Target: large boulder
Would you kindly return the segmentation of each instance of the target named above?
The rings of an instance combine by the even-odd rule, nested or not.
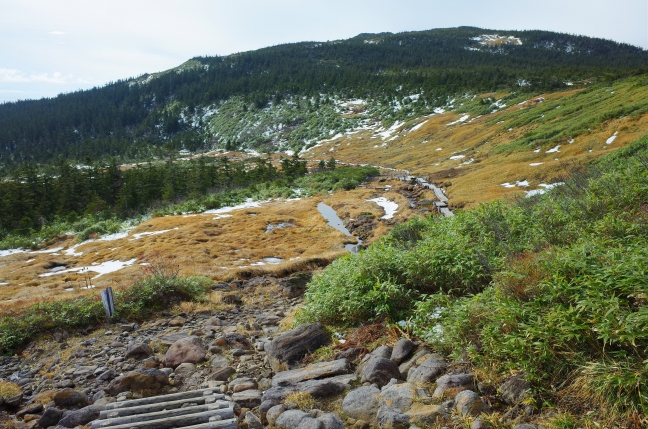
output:
[[[303,325],[294,330],[281,334],[272,341],[265,345],[265,350],[267,354],[270,365],[275,372],[279,372],[288,369],[295,368],[298,363],[308,354],[314,352],[321,347],[330,344],[330,338],[320,322],[311,324]]]
[[[401,384],[395,384],[385,388],[381,391],[382,403],[383,406],[397,410],[401,412],[405,412],[410,409],[418,393],[416,387],[408,383],[403,383]]]
[[[366,381],[377,384],[380,387],[384,386],[393,378],[397,379],[400,378],[400,372],[397,365],[394,361],[380,357],[374,357],[363,368],[361,376],[361,381]]]
[[[415,344],[410,340],[405,338],[401,338],[395,344],[390,357],[395,363],[400,364],[408,357],[415,348]]]
[[[147,368],[148,369],[137,369],[128,373],[123,376],[114,379],[104,390],[112,396],[116,396],[120,393],[127,391],[144,390],[158,390],[169,384],[168,378],[166,374],[160,370]]]
[[[441,377],[436,380],[436,388],[433,394],[433,398],[441,398],[445,396],[454,396],[461,391],[466,390],[473,389],[474,385],[474,377],[472,374],[463,373],[459,374],[448,374]]]
[[[381,404],[380,390],[374,386],[363,386],[348,393],[344,399],[342,405],[343,411],[349,416],[358,420],[363,420],[370,423],[374,423],[377,421],[376,416]]]
[[[282,403],[289,394],[303,392],[310,394],[314,398],[322,398],[334,396],[344,391],[347,385],[333,379],[325,379],[323,380],[310,380],[293,384],[272,387],[264,392],[260,409],[262,413],[267,411],[271,408]]]
[[[63,389],[55,393],[52,399],[56,406],[65,408],[72,407],[85,406],[88,401],[87,397],[84,392],[77,391],[73,389],[67,388],[68,389]]]
[[[202,340],[196,336],[191,336],[179,339],[167,350],[163,362],[165,366],[174,368],[183,363],[197,363],[205,361],[206,356],[206,352],[203,347]]]
[[[51,426],[55,426],[61,419],[63,415],[63,411],[57,408],[53,407],[48,407],[38,421],[38,423],[41,427],[46,428]]]

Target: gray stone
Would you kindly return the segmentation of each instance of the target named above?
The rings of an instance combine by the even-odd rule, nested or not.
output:
[[[296,429],[300,422],[305,418],[313,418],[308,414],[299,410],[287,410],[278,417],[275,422],[275,426],[280,427],[284,427],[288,429]]]
[[[408,357],[415,348],[415,344],[410,340],[405,338],[400,338],[394,346],[390,357],[395,363],[400,364]]]
[[[189,376],[195,372],[196,370],[196,366],[192,363],[190,363],[186,362],[179,365],[175,368],[174,373],[175,374],[181,376]]]
[[[112,396],[116,396],[120,393],[128,391],[149,390],[153,391],[158,390],[169,384],[168,378],[166,374],[159,370],[150,368],[137,369],[117,378],[113,379],[110,383],[104,390]]]
[[[266,344],[265,347],[270,365],[275,372],[279,372],[286,369],[294,368],[308,353],[312,353],[321,347],[330,344],[330,339],[328,334],[321,324],[318,322],[313,324],[303,325],[294,330],[281,334],[272,341]]]
[[[333,361],[316,363],[303,368],[292,370],[279,372],[273,377],[272,384],[274,386],[284,385],[290,383],[296,383],[308,380],[329,377],[350,372],[349,371],[347,359],[342,359]]]
[[[371,351],[371,356],[374,357],[381,357],[386,359],[390,359],[393,351],[390,347],[386,346],[378,346],[372,353]]]
[[[63,415],[63,411],[58,409],[54,407],[49,407],[45,411],[38,421],[38,424],[42,427],[47,428],[47,427],[56,425],[61,419]]]
[[[470,390],[465,390],[458,393],[455,397],[455,408],[459,415],[464,416],[470,416],[475,417],[485,411],[487,407],[478,395],[474,392]]]
[[[310,416],[303,418],[298,424],[296,429],[323,429],[323,423],[320,421],[316,419],[311,416]]]
[[[489,429],[490,427],[490,425],[482,420],[481,418],[476,418],[471,424],[470,429]]]
[[[316,418],[322,423],[324,429],[344,429],[343,422],[332,413],[324,413]]]
[[[175,368],[182,363],[196,363],[205,361],[206,352],[203,346],[202,341],[199,337],[193,336],[188,337],[177,340],[167,351],[164,358],[164,366]]]
[[[263,429],[263,425],[261,421],[255,414],[250,411],[248,411],[245,415],[245,422],[247,423],[248,429]]]
[[[98,380],[105,381],[110,380],[116,376],[116,374],[115,370],[111,368],[100,374],[97,378]]]
[[[268,422],[269,426],[275,426],[276,419],[285,411],[285,408],[282,403],[271,407],[266,411],[266,419]],[[263,414],[263,412],[261,409],[263,407],[260,407],[260,410]]]
[[[59,426],[70,428],[75,428],[73,427],[84,425],[95,419],[99,418],[100,412],[104,410],[106,406],[95,405],[91,405],[80,409],[65,414],[65,415],[58,423]]]
[[[528,397],[531,387],[530,383],[526,379],[524,374],[517,374],[506,381],[499,389],[499,396],[507,403],[513,405],[518,404]]]
[[[227,381],[231,375],[235,374],[236,370],[233,368],[228,366],[223,368],[218,368],[213,371],[212,375],[209,376],[209,380],[220,381]]]
[[[254,408],[260,405],[262,401],[262,392],[258,390],[253,389],[234,393],[232,395],[232,400],[243,408]]]
[[[426,383],[433,382],[443,374],[447,368],[447,364],[441,356],[437,355],[433,355],[433,356],[425,360],[419,366],[410,368],[407,377],[407,381],[413,383]]]
[[[532,424],[518,424],[514,426],[513,429],[537,429],[538,427],[536,425]]]
[[[42,404],[38,403],[37,404],[33,404],[25,408],[24,408],[16,413],[16,417],[21,418],[28,414],[39,414],[43,412],[44,408]]]
[[[420,347],[414,355],[399,365],[399,369],[402,379],[406,379],[410,369],[417,364],[417,361],[430,353],[428,349],[424,347]]]
[[[397,410],[388,407],[382,406],[377,413],[377,417],[378,423],[382,429],[407,429],[409,426],[409,415],[403,413]]]
[[[228,386],[229,390],[235,393],[247,390],[255,389],[259,388],[257,382],[251,378],[247,377],[243,377],[239,378],[236,378],[230,382]]]
[[[435,405],[427,405],[415,403],[407,413],[409,415],[411,424],[423,426],[428,426],[442,422],[450,417],[447,411],[443,406]]]
[[[436,380],[437,386],[433,394],[433,398],[440,398],[445,395],[454,396],[461,391],[464,390],[472,389],[474,385],[474,376],[471,374],[461,373],[463,374],[448,374],[443,376]]]
[[[148,344],[132,342],[128,344],[125,357],[128,358],[143,359],[154,355],[152,348]]]
[[[367,381],[371,383],[374,383],[381,387],[388,383],[393,378],[399,378],[400,374],[397,364],[389,359],[378,357],[373,357],[364,367],[362,371],[361,378],[362,382]]]
[[[211,362],[211,366],[214,368],[220,368],[225,367],[229,365],[229,359],[226,357],[221,355],[217,355],[212,358]]]
[[[370,423],[376,423],[376,415],[380,405],[380,390],[373,386],[363,386],[348,393],[344,399],[342,405],[343,411],[348,415],[353,418],[366,421]]]
[[[282,402],[291,393],[305,392],[310,394],[313,398],[321,398],[333,396],[343,392],[347,385],[332,379],[324,379],[322,380],[310,380],[299,383],[273,387],[265,391],[260,408],[262,412]]]
[[[408,383],[399,384],[393,385],[381,391],[382,405],[389,408],[402,412],[405,412],[410,409],[417,395],[417,391],[416,387]]]

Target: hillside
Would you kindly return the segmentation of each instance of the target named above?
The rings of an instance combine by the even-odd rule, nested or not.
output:
[[[298,150],[325,137],[360,126],[366,121],[402,120],[430,113],[436,108],[445,107],[458,94],[505,90],[529,93],[586,85],[595,81],[615,79],[645,71],[648,54],[639,48],[598,39],[539,31],[501,31],[463,27],[399,34],[360,35],[348,40],[288,44],[221,57],[195,58],[174,69],[109,84],[101,88],[61,95],[56,98],[3,104],[0,108],[0,166],[10,167],[26,161],[49,162],[56,159],[93,159],[111,156],[129,159],[157,156],[168,150],[252,149],[268,152],[284,149]],[[365,114],[357,117],[349,107],[348,100],[365,99]]]

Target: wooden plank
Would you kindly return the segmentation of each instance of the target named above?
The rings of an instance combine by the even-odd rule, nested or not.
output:
[[[218,399],[223,399],[224,395],[220,394],[220,387],[215,387],[213,388],[208,388],[196,390],[163,395],[131,400],[116,402],[109,404],[107,404],[105,409],[107,410],[137,406],[159,402],[166,402],[173,401],[185,398],[203,397],[205,394],[210,395],[215,394]]]
[[[110,410],[105,410],[100,412],[100,418],[114,418],[156,412],[166,410],[172,410],[180,408],[185,404],[190,403],[194,403],[198,405],[205,405],[209,403],[210,397],[205,396],[178,400],[174,401],[149,404],[134,407],[130,407]],[[216,404],[220,408],[225,408],[229,407],[229,402],[220,400],[212,403]]]
[[[214,411],[207,411],[205,412],[167,418],[163,418],[141,422],[135,422],[117,425],[115,426],[107,426],[111,429],[169,429],[179,427],[183,427],[205,423],[210,423],[210,418],[218,416]],[[227,420],[219,420],[224,424],[221,426],[216,427],[229,427],[232,421],[236,427],[236,419],[229,419]]]
[[[130,423],[134,423],[188,415],[211,411],[222,419],[235,418],[234,412],[232,408],[223,408],[218,404],[206,404],[201,405],[147,413],[126,416],[101,420],[97,420],[92,423],[92,429],[105,428]]]

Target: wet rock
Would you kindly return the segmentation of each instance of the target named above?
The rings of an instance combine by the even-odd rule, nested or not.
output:
[[[240,377],[242,378],[237,378],[233,380],[229,383],[228,388],[231,392],[235,393],[240,392],[246,390],[257,389],[258,385],[256,381],[249,377]]]
[[[165,366],[174,368],[183,363],[194,363],[203,362],[206,357],[206,352],[203,347],[200,337],[190,336],[176,341],[166,352],[163,362]]]
[[[363,386],[348,393],[344,399],[342,405],[343,411],[352,418],[363,420],[370,423],[376,422],[376,416],[377,412],[380,407],[380,390],[373,386]]]
[[[104,410],[106,406],[96,405],[91,405],[80,409],[66,414],[58,423],[59,426],[70,428],[75,428],[73,427],[84,425],[95,419],[99,418],[100,412]]]
[[[66,408],[69,407],[82,406],[86,405],[88,401],[85,393],[76,390],[70,389],[64,389],[55,393],[52,399],[57,407],[62,407]]]
[[[441,356],[437,355],[434,355],[422,362],[418,367],[414,367],[409,370],[407,377],[407,381],[413,383],[426,383],[435,381],[438,378],[446,371],[447,364]]]
[[[458,393],[455,398],[455,408],[459,415],[464,416],[471,416],[475,417],[488,409],[477,393],[470,390],[465,390]]]
[[[524,374],[518,374],[508,379],[499,389],[499,396],[507,403],[513,405],[518,404],[528,397],[531,387],[530,383],[526,379]]]
[[[471,374],[461,373],[463,374],[451,374],[445,375],[436,380],[437,386],[433,394],[433,398],[440,398],[444,396],[454,396],[461,391],[472,389],[474,385],[474,376]]]
[[[113,379],[110,383],[104,390],[112,396],[116,396],[120,393],[128,391],[147,390],[158,390],[169,384],[167,375],[161,371],[156,369],[136,369],[123,376]]]
[[[56,425],[61,419],[63,415],[63,411],[54,407],[48,407],[38,421],[38,423],[41,427],[45,428]]]
[[[279,416],[275,421],[275,426],[279,427],[283,427],[289,429],[296,429],[300,422],[305,418],[313,418],[308,414],[299,410],[288,410],[279,415]]]
[[[298,362],[306,356],[306,354],[314,352],[321,347],[330,344],[330,339],[328,334],[324,329],[320,322],[311,324],[303,325],[296,329],[282,334],[264,346],[267,353],[269,362],[272,368],[276,373],[286,369],[294,368]]]
[[[248,429],[263,429],[263,425],[261,421],[255,414],[250,411],[248,411],[245,415],[245,422],[247,423]]]
[[[238,392],[232,394],[232,400],[239,405],[244,408],[254,408],[260,405],[262,397],[262,392],[258,390],[253,389],[251,390],[246,390]]]
[[[132,342],[128,344],[125,356],[127,358],[144,359],[154,355],[153,351],[149,345],[144,343],[138,343]]]
[[[308,380],[315,379],[319,379],[347,373],[349,372],[348,361],[345,359],[342,359],[333,361],[316,363],[303,368],[292,370],[279,372],[273,377],[272,384],[274,386],[278,386],[288,384],[297,383]]]
[[[364,367],[361,376],[361,381],[367,381],[371,383],[374,383],[381,387],[388,383],[393,378],[399,378],[400,374],[397,364],[389,359],[378,357],[373,357]]]
[[[404,338],[400,338],[394,346],[391,355],[390,359],[396,363],[401,364],[411,353],[415,349],[415,345],[411,340]]]

